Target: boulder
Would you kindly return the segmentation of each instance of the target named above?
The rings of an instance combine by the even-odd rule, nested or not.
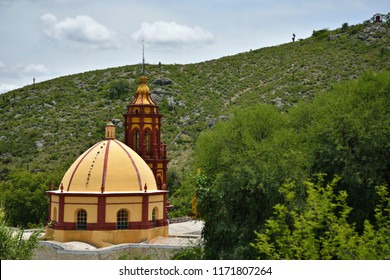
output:
[[[158,85],[164,86],[165,85],[171,85],[173,83],[171,79],[167,78],[157,78],[159,79],[155,79],[153,82],[153,84]]]

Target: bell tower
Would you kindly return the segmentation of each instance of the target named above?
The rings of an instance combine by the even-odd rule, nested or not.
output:
[[[166,144],[161,142],[161,125],[162,115],[159,114],[158,107],[151,98],[150,90],[146,83],[148,77],[144,76],[141,76],[139,85],[133,100],[127,107],[127,112],[124,116],[125,134],[124,143],[138,153],[145,161],[149,166],[153,172],[157,183],[157,188],[161,190],[166,187],[166,177],[168,160]]]

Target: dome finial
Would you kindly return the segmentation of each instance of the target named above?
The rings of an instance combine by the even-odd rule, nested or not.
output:
[[[115,126],[112,122],[111,120],[110,120],[105,127],[105,139],[114,139],[116,138],[115,134],[115,130],[116,130]]]

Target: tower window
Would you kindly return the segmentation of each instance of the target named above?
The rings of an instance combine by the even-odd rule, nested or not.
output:
[[[128,229],[128,212],[124,209],[122,209],[117,212],[117,229]]]
[[[87,212],[83,209],[82,209],[77,212],[77,219],[76,228],[79,230],[85,230],[87,227]]]
[[[150,152],[150,136],[148,131],[146,131],[145,134],[145,139],[146,149],[146,153],[149,154]]]
[[[139,146],[139,130],[137,129],[134,134],[133,144],[134,144],[135,151],[138,152]]]

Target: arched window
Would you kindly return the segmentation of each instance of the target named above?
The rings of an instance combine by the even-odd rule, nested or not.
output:
[[[122,209],[117,212],[117,229],[128,229],[128,212],[124,209]]]
[[[145,131],[145,140],[146,148],[146,152],[149,156],[150,152],[150,136],[149,131]]]
[[[77,212],[77,219],[76,228],[79,230],[85,230],[87,227],[87,212],[83,209],[82,209]]]
[[[152,222],[153,226],[157,226],[157,221],[159,217],[158,216],[158,212],[159,212],[157,207],[155,207],[152,211]]]
[[[136,129],[133,135],[133,146],[136,152],[138,152],[139,146],[139,131],[140,130]]]
[[[157,184],[157,188],[158,190],[162,190],[162,185],[163,185],[161,176],[159,175],[158,174],[156,182]]]

